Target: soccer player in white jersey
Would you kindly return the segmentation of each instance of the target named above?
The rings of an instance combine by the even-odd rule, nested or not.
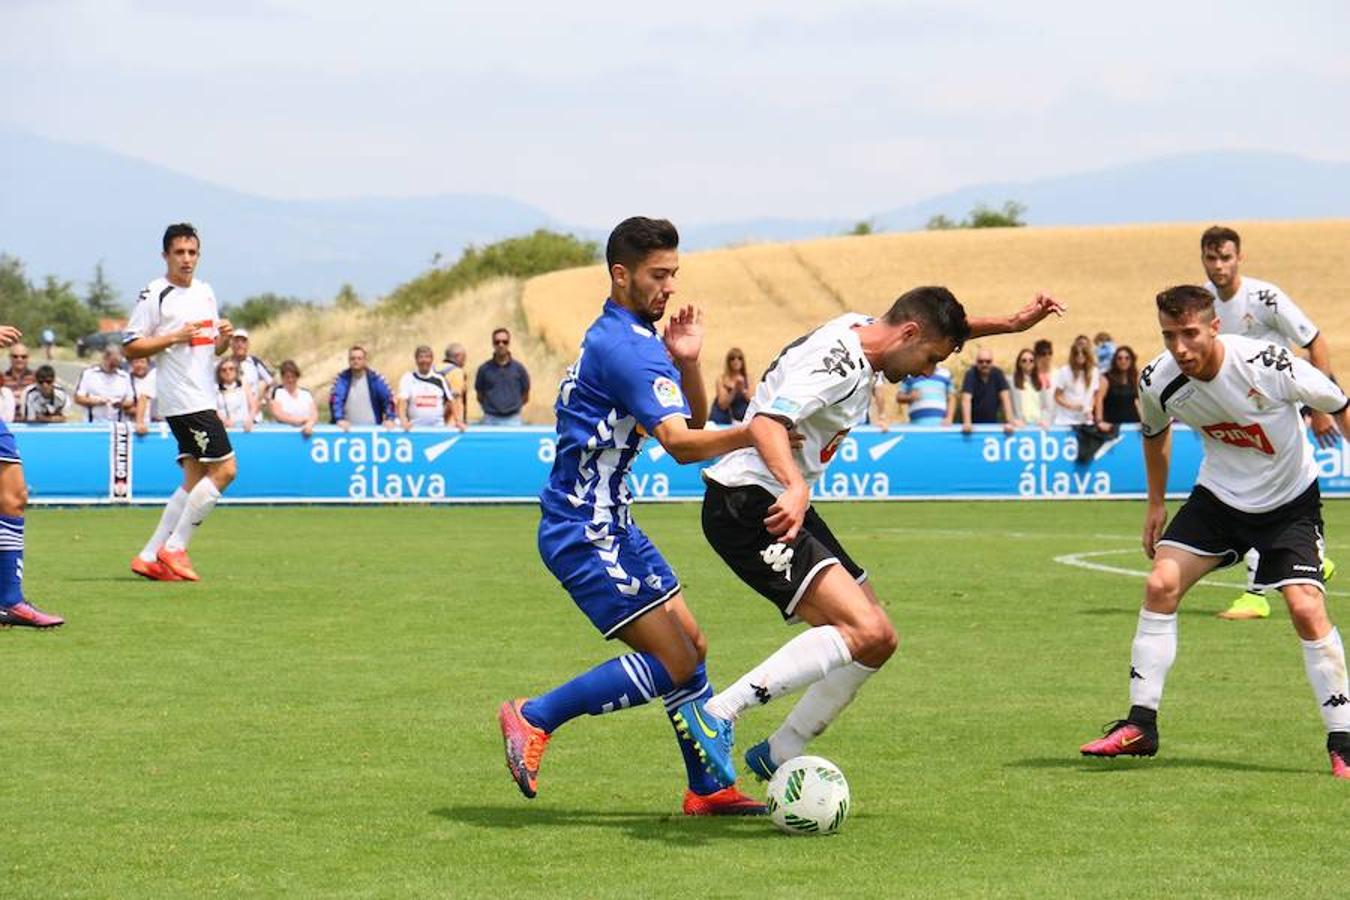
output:
[[[746,752],[747,768],[768,780],[779,765],[798,754],[841,713],[865,681],[896,651],[897,635],[862,567],[854,562],[810,503],[810,490],[850,430],[864,422],[877,374],[894,384],[911,375],[928,375],[969,338],[1024,330],[1064,307],[1044,293],[1010,316],[968,319],[960,302],[944,287],[920,287],[903,294],[880,319],[849,312],[788,345],[768,368],[746,413],[752,446],[728,454],[704,471],[703,530],[711,546],[746,584],[776,605],[786,621],[802,620],[811,626],[705,704],[707,712],[727,723],[749,708],[810,685],[778,731]],[[805,443],[795,452],[789,444],[789,428],[799,431]]]
[[[216,411],[215,357],[228,349],[232,328],[228,320],[219,318],[218,304],[210,286],[194,278],[201,244],[195,228],[184,222],[167,227],[161,244],[168,272],[143,289],[123,335],[128,358],[158,356],[156,389],[159,408],[178,443],[178,460],[184,471],[183,483],[168,500],[155,533],[131,563],[133,573],[154,580],[200,580],[186,552],[193,532],[205,520],[237,473],[235,455],[225,428]]]
[[[1288,347],[1304,348],[1312,365],[1333,380],[1328,341],[1304,312],[1276,285],[1241,275],[1239,269],[1243,259],[1240,235],[1230,227],[1212,226],[1201,237],[1202,262],[1209,280],[1206,287],[1216,298],[1215,310],[1221,333],[1235,334]],[[1247,588],[1219,617],[1226,619],[1255,619],[1269,617],[1270,606],[1262,591],[1254,586],[1260,553],[1253,549],[1246,554]],[[1312,410],[1311,425],[1318,442],[1323,447],[1333,447],[1339,438],[1333,419],[1322,411]],[[1334,574],[1335,564],[1324,559],[1326,580]]]
[[[451,390],[444,377],[433,370],[434,353],[430,345],[417,346],[414,353],[415,369],[406,373],[401,377],[396,394],[396,408],[398,420],[404,430],[409,430],[415,426],[420,428],[445,426],[451,418]]]
[[[1142,534],[1144,551],[1153,562],[1132,648],[1129,687],[1131,706],[1126,718],[1108,725],[1105,736],[1079,748],[1088,756],[1155,755],[1159,745],[1157,717],[1166,677],[1177,653],[1177,609],[1188,589],[1215,568],[1234,564],[1254,545],[1261,553],[1256,586],[1278,590],[1284,596],[1303,649],[1306,673],[1325,724],[1332,772],[1337,779],[1350,779],[1350,700],[1342,641],[1326,612],[1322,570],[1323,529],[1317,467],[1300,415],[1300,404],[1334,415],[1344,430],[1350,401],[1335,383],[1284,346],[1221,332],[1213,294],[1199,286],[1178,286],[1160,293],[1156,303],[1166,351],[1141,371],[1139,392],[1149,501]],[[1164,502],[1170,456],[1170,422],[1183,421],[1201,436],[1205,453],[1194,490],[1169,526]]]

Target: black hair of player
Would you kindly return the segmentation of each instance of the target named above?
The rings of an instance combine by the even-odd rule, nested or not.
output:
[[[1236,251],[1241,252],[1241,239],[1238,233],[1229,227],[1216,225],[1208,228],[1202,234],[1200,244],[1202,252],[1211,248],[1217,249],[1227,242],[1232,242]]]
[[[609,236],[606,248],[607,268],[611,269],[615,265],[621,265],[633,272],[650,253],[660,250],[676,250],[679,245],[679,235],[675,226],[668,220],[637,216],[626,219],[617,225]]]
[[[165,230],[162,241],[162,248],[164,252],[168,252],[174,240],[180,238],[190,238],[196,240],[200,248],[200,238],[194,226],[189,223],[184,222],[169,225]]]
[[[959,352],[969,337],[971,329],[963,307],[948,288],[940,286],[922,286],[911,289],[900,296],[884,316],[886,324],[897,325],[910,321],[918,323],[927,335],[948,338],[954,342],[954,352]]]
[[[1179,285],[1166,289],[1157,295],[1156,302],[1159,312],[1171,318],[1179,321],[1194,315],[1200,315],[1207,320],[1214,318],[1214,295],[1204,288],[1193,285]]]

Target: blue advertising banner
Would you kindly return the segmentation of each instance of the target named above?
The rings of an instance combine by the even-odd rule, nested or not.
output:
[[[262,426],[251,432],[230,432],[238,457],[239,475],[224,498],[228,502],[370,503],[411,502],[533,502],[547,477],[555,451],[553,430],[535,427],[401,432],[374,428],[319,427],[308,439],[289,427]],[[1128,429],[1096,450],[1090,462],[1078,464],[1078,437],[1069,429],[1023,429],[1007,435],[998,427],[978,427],[969,435],[952,428],[901,427],[885,432],[872,428],[859,428],[843,439],[813,495],[819,500],[958,499],[1056,499],[1141,497],[1147,493],[1138,429]],[[165,427],[142,436],[104,426],[14,426],[33,503],[163,502],[180,483],[176,443]],[[702,497],[700,466],[679,466],[652,440],[635,463],[630,486],[638,500],[690,500]],[[1183,497],[1193,484],[1201,456],[1200,437],[1183,427],[1174,428],[1169,494]],[[1316,452],[1325,495],[1350,497],[1350,444]]]

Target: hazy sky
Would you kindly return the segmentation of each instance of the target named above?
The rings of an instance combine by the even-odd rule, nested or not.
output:
[[[1350,159],[1350,11],[1344,2],[1019,2],[681,2],[676,4],[319,0],[0,0],[0,120],[46,137],[96,144],[244,191],[283,198],[493,192],[537,204],[562,221],[602,228],[637,210],[692,222],[771,216],[862,216],[975,182],[1040,177],[1185,151],[1221,148],[1283,150],[1321,159]]]

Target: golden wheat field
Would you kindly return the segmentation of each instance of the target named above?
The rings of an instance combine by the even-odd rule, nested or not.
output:
[[[705,311],[704,373],[712,382],[728,346],[744,349],[753,375],[760,372],[784,344],[842,311],[882,313],[900,292],[919,284],[943,284],[951,288],[973,316],[1000,314],[1024,303],[1038,290],[1046,290],[1069,304],[1069,314],[1028,334],[986,339],[1000,365],[1008,369],[1016,351],[1041,335],[1053,340],[1059,364],[1073,336],[1106,331],[1147,359],[1161,350],[1152,303],[1157,290],[1172,284],[1204,281],[1197,239],[1207,223],[1171,225],[937,231],[836,238],[797,243],[747,246],[682,255],[677,301],[697,303]],[[597,314],[609,286],[603,265],[546,274],[523,283],[499,281],[452,299],[439,308],[399,323],[362,312],[294,313],[259,333],[258,350],[271,360],[285,347],[307,369],[305,383],[322,388],[343,365],[346,344],[359,333],[372,347],[373,364],[393,379],[411,366],[412,347],[424,340],[439,349],[452,338],[468,346],[471,370],[489,354],[489,330],[499,323],[516,326],[515,353],[530,369],[534,384],[527,421],[549,422],[556,378],[575,356],[583,332]],[[1350,306],[1342,297],[1350,278],[1350,221],[1231,223],[1244,237],[1244,273],[1280,284],[1327,334],[1337,367],[1350,369]],[[952,365],[960,370],[974,357],[972,345]]]

